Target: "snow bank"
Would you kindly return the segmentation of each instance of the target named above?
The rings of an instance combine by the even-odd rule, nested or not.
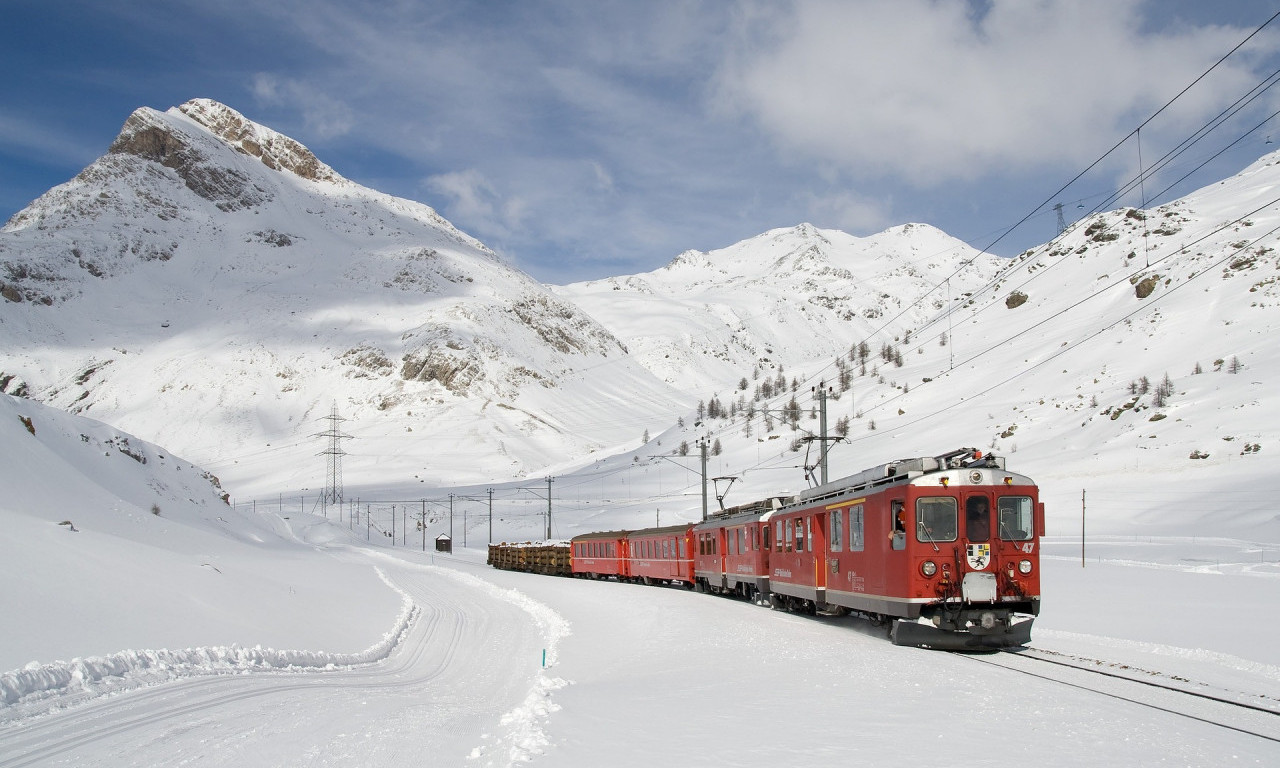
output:
[[[358,653],[332,653],[323,651],[283,650],[260,647],[246,648],[237,646],[192,648],[181,650],[126,650],[104,656],[94,656],[44,664],[32,663],[21,669],[0,674],[0,715],[5,709],[21,704],[25,708],[45,702],[51,708],[70,702],[187,677],[265,672],[310,672],[334,670],[375,663],[386,659],[402,640],[421,610],[405,592],[389,580],[380,568],[375,567],[378,577],[402,596],[402,607],[390,630],[374,645]]]

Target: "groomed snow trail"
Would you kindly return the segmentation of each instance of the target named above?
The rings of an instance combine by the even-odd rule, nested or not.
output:
[[[506,766],[539,753],[546,740],[540,728],[553,707],[548,696],[565,683],[544,674],[541,654],[569,630],[560,617],[528,598],[461,573],[370,553],[388,579],[418,611],[395,635],[383,660],[321,669],[244,667],[239,673],[194,667],[175,680],[84,700],[83,689],[64,696],[70,707],[59,711],[56,686],[41,698],[48,713],[0,724],[0,767],[39,765],[192,766],[393,766],[415,764]]]

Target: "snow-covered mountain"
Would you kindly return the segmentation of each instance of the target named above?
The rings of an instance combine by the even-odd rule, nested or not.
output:
[[[632,438],[652,423],[668,421],[681,398],[630,360],[623,345],[594,320],[462,233],[426,206],[369,190],[343,178],[299,144],[215,102],[198,99],[163,113],[143,108],[131,115],[106,155],[14,216],[0,235],[0,388],[75,412],[85,412],[178,450],[222,474],[230,487],[259,489],[322,484],[323,419],[336,404],[344,430],[360,440],[347,463],[347,473],[436,480],[519,476],[546,463],[547,457],[581,456]],[[259,469],[265,464],[297,470],[268,478]]]
[[[574,302],[609,328],[644,366],[674,386],[705,395],[739,383],[742,376],[782,371],[838,355],[863,342],[895,341],[947,308],[949,300],[965,296],[990,281],[1005,261],[982,253],[928,225],[906,224],[864,239],[803,224],[773,231],[709,253],[686,251],[662,268],[649,273],[573,284],[557,289],[559,295]]]
[[[1280,157],[1266,156],[1238,175],[1151,211],[1121,209],[1087,216],[1054,241],[1011,260],[981,254],[927,225],[903,225],[864,239],[807,225],[773,231],[708,253],[686,252],[654,272],[558,287],[542,286],[420,204],[389,197],[343,179],[300,145],[213,102],[194,101],[166,113],[139,110],[107,155],[12,218],[0,238],[0,389],[89,414],[173,449],[218,474],[233,495],[276,494],[322,485],[325,417],[336,402],[347,441],[346,481],[387,498],[411,498],[444,484],[487,483],[590,466],[598,499],[578,498],[579,518],[559,517],[564,525],[619,525],[652,520],[655,505],[678,515],[696,514],[699,495],[662,476],[663,456],[706,436],[719,444],[710,472],[739,478],[728,503],[803,489],[800,465],[815,465],[816,383],[830,385],[829,424],[846,435],[829,457],[833,478],[900,456],[930,455],[965,444],[994,449],[1041,482],[1056,514],[1070,515],[1087,484],[1104,518],[1182,531],[1203,527],[1205,508],[1225,506],[1215,519],[1239,532],[1280,528],[1267,499],[1247,490],[1277,467],[1278,408],[1270,391],[1280,370],[1273,338],[1277,318]]]

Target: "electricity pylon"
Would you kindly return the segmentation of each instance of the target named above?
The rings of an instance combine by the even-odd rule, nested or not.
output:
[[[340,508],[343,500],[342,458],[346,453],[341,446],[341,439],[353,439],[350,435],[341,432],[340,423],[347,419],[339,416],[335,402],[329,415],[321,420],[329,422],[329,429],[314,436],[328,438],[328,447],[318,455],[327,456],[326,477],[326,487],[321,502],[327,517],[327,506],[331,504]]]

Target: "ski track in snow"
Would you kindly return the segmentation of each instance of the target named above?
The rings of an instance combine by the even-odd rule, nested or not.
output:
[[[192,677],[254,673],[290,673],[347,670],[385,660],[396,648],[422,611],[408,594],[390,580],[382,569],[375,567],[378,577],[402,597],[402,608],[392,627],[379,642],[359,653],[349,654],[302,650],[280,650],[258,646],[247,648],[236,646],[190,648],[181,650],[126,650],[105,656],[94,656],[44,664],[33,663],[22,669],[0,674],[0,721],[42,714],[110,694]]]
[[[547,674],[546,670],[555,667],[559,642],[571,634],[570,623],[558,612],[518,590],[504,588],[484,579],[452,569],[407,563],[388,553],[370,552],[375,556],[391,560],[402,566],[423,568],[447,577],[467,587],[479,590],[488,596],[514,605],[529,614],[544,639],[545,665],[535,677],[531,689],[521,704],[502,715],[499,724],[505,731],[501,736],[484,735],[491,742],[477,746],[468,754],[467,759],[477,765],[492,766],[506,766],[529,761],[544,752],[551,742],[543,729],[544,721],[561,708],[550,699],[554,692],[568,686],[570,682]]]

